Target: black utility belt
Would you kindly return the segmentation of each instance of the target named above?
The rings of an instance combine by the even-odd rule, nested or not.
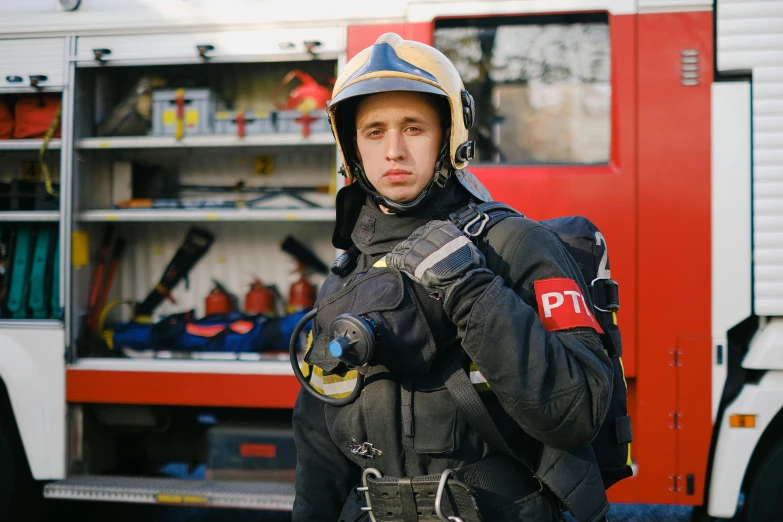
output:
[[[362,477],[362,486],[357,490],[364,494],[366,506],[361,509],[367,511],[374,522],[481,522],[480,510],[492,510],[544,489],[539,480],[526,470],[502,457],[482,460],[455,470],[448,469],[439,474],[403,478],[384,476],[375,468],[365,468]]]
[[[446,469],[441,475],[431,475],[409,478],[384,477],[376,468],[366,468],[362,476],[362,486],[357,490],[364,493],[366,506],[361,509],[368,512],[373,522],[481,522],[475,494],[472,488],[466,484],[453,478],[453,470]]]

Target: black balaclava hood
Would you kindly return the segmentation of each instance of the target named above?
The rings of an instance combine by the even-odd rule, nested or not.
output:
[[[428,196],[425,205],[421,205],[412,211],[387,214],[382,211],[373,197],[366,192],[360,184],[356,182],[338,191],[336,204],[337,208],[336,222],[332,242],[336,248],[347,249],[354,245],[367,254],[379,254],[388,252],[395,245],[407,237],[417,228],[434,219],[448,219],[448,215],[461,209],[474,199],[469,191],[462,186],[456,176],[450,176],[442,187],[437,186]]]

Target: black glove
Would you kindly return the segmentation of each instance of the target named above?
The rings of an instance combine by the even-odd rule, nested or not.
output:
[[[386,257],[386,265],[405,273],[415,281],[422,284],[433,297],[448,302],[454,289],[473,275],[480,273],[492,274],[486,267],[484,256],[472,242],[456,226],[449,222],[436,220],[416,229],[408,238],[396,246]]]

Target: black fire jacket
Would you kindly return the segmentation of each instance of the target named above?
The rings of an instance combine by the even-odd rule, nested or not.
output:
[[[584,452],[602,424],[611,393],[612,366],[594,329],[583,327],[549,332],[543,325],[534,285],[538,281],[564,277],[576,282],[588,304],[589,298],[581,273],[557,237],[541,225],[522,216],[507,217],[488,232],[483,250],[491,274],[479,274],[460,287],[447,307],[429,297],[422,288],[397,271],[371,266],[419,226],[431,219],[447,219],[448,213],[465,206],[469,197],[450,183],[436,206],[418,216],[385,215],[368,200],[359,214],[351,238],[361,252],[356,269],[344,277],[330,275],[319,294],[317,337],[328,324],[321,324],[321,307],[328,319],[346,311],[374,314],[384,332],[377,364],[369,371],[362,395],[350,405],[338,408],[326,405],[301,391],[294,410],[294,427],[298,456],[293,522],[364,520],[356,509],[341,512],[366,467],[378,468],[384,475],[403,477],[440,473],[496,454],[468,425],[439,376],[430,370],[439,357],[453,356],[454,346],[460,347],[474,365],[471,376],[501,432],[514,450],[525,454],[537,465],[536,476],[544,480],[592,481],[590,494],[600,507],[589,520],[601,520],[608,509],[597,471]],[[327,355],[325,333],[314,344],[306,360],[322,369],[323,375],[342,374],[347,370]],[[349,448],[363,442],[369,442],[384,453],[371,459],[354,455]],[[532,501],[509,507],[530,516],[542,515]],[[504,519],[497,511],[486,519],[493,520]]]

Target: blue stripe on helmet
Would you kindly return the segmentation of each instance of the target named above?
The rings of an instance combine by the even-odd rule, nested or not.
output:
[[[376,43],[372,48],[368,59],[365,64],[352,74],[345,83],[348,83],[361,76],[370,73],[380,71],[396,71],[421,77],[437,83],[437,79],[431,74],[400,58],[396,53],[393,47],[387,43]]]

